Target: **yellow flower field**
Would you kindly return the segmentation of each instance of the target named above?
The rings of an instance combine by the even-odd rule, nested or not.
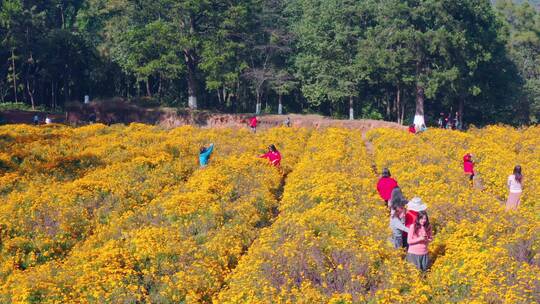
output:
[[[107,127],[99,124],[76,128],[54,125],[37,127],[13,125],[0,128],[0,303],[536,303],[540,302],[540,239],[540,126],[520,129],[497,125],[465,132],[433,130],[414,136],[399,130],[375,129],[363,136],[359,131],[340,129],[312,130],[292,128],[276,128],[252,134],[246,130],[182,128],[167,130],[140,124]],[[389,242],[388,212],[376,191],[377,173],[388,166],[408,199],[418,195],[426,202],[435,237],[429,248],[433,265],[425,275],[404,260],[405,251],[395,250]],[[518,211],[506,211],[504,205],[507,195],[506,180],[516,163],[523,166],[525,191]],[[284,157],[280,168],[271,167],[266,160],[258,158],[269,144],[275,144]],[[472,187],[462,171],[462,156],[473,152],[478,178]],[[216,147],[207,168],[198,168],[198,148],[213,142]]]

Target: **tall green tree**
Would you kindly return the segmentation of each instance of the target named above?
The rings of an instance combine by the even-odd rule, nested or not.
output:
[[[367,23],[362,2],[358,1],[336,0],[296,0],[291,4],[291,8],[298,16],[292,25],[292,30],[297,38],[295,59],[294,63],[297,77],[301,83],[301,91],[310,104],[318,106],[327,102],[332,107],[345,101],[349,101],[349,118],[354,119],[354,98],[359,96],[359,83],[361,78],[355,65],[355,59],[357,54],[358,44]]]

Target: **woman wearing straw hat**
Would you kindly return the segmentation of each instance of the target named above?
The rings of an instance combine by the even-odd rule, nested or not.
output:
[[[415,222],[419,212],[424,211],[428,208],[427,207],[422,201],[419,197],[415,197],[409,201],[407,205],[407,212],[405,218],[405,225],[408,227]]]

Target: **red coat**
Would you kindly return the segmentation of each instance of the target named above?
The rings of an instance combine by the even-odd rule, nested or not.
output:
[[[256,128],[257,126],[258,121],[256,117],[254,117],[250,119],[249,126],[253,128]]]
[[[274,151],[269,151],[271,152],[267,152],[267,153],[260,156],[262,158],[267,158],[272,165],[276,166],[280,166],[281,156],[280,152],[278,151],[272,152]]]
[[[415,223],[416,219],[418,216],[418,212],[412,210],[408,210],[405,217],[405,226],[409,227],[410,225]]]
[[[474,161],[473,163],[470,154],[466,154],[463,158],[464,162],[463,163],[464,173],[469,175],[473,175],[474,173]]]
[[[386,201],[390,200],[392,191],[394,188],[398,186],[398,184],[396,180],[390,177],[384,177],[380,178],[377,184],[377,190],[381,198],[385,201]]]
[[[414,126],[409,126],[409,130],[408,128],[409,133],[414,134],[416,133],[416,130]]]

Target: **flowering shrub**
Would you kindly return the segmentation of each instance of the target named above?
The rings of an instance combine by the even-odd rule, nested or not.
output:
[[[292,128],[277,128],[253,134],[246,130],[182,128],[167,130],[140,124],[109,127],[97,124],[77,129],[57,125],[36,127],[17,125],[0,128],[0,303],[406,303],[539,303],[540,242],[538,218],[540,171],[540,127],[517,129],[498,125],[464,132],[432,130],[414,136],[398,130],[379,129],[368,132],[365,139],[356,131],[337,129],[314,131]],[[388,212],[375,190],[377,171],[388,166],[407,197],[420,196],[427,204],[435,236],[430,248],[431,268],[424,276],[403,259],[404,251],[394,250],[389,242]],[[525,190],[520,210],[505,212],[506,178],[517,163],[523,166]],[[462,169],[462,157],[467,151],[474,154],[479,182],[472,188]],[[274,143],[283,155],[281,168],[271,167],[265,159],[256,158]],[[216,147],[207,168],[198,169],[198,148],[213,142]],[[374,146],[370,153],[364,146],[367,140]]]

